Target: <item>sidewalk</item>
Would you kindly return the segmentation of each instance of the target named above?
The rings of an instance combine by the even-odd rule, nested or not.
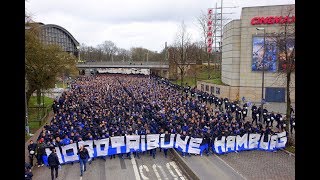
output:
[[[47,122],[49,123],[53,117],[54,115],[53,111],[50,111],[46,118],[46,119],[43,125],[36,131],[32,137],[25,142],[25,162],[29,162],[27,163],[31,162],[29,160],[29,153],[27,148],[29,144],[29,141],[32,140],[33,140],[34,143],[37,143],[37,139],[39,136],[41,132],[43,127]],[[34,158],[34,165],[35,163],[36,162],[37,162],[36,158],[35,160]]]

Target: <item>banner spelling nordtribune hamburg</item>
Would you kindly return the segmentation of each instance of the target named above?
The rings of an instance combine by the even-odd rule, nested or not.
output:
[[[157,148],[174,148],[181,152],[185,152],[195,154],[200,154],[204,149],[208,147],[208,144],[202,144],[202,138],[195,138],[187,136],[182,141],[180,134],[170,134],[170,141],[166,142],[165,139],[165,134],[149,134],[147,135],[134,135],[110,137],[105,139],[81,141],[77,143],[73,143],[65,146],[62,146],[60,151],[59,147],[55,147],[58,158],[61,164],[77,161],[79,160],[79,156],[77,154],[79,146],[84,145],[87,149],[91,158],[95,157],[111,155],[138,151],[141,152]],[[275,135],[268,135],[268,139],[263,136],[265,135],[257,134],[251,134],[247,133],[242,136],[239,135],[235,136],[224,136],[220,139],[216,138],[212,146],[212,151],[218,154],[222,154],[236,151],[251,150],[258,150],[273,151],[280,148],[284,148],[287,141],[286,132],[282,132]],[[47,166],[47,156],[49,156],[51,152],[50,148],[46,148],[46,154],[48,155],[43,157],[44,162]]]

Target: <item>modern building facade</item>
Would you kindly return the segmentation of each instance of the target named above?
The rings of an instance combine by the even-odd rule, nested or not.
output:
[[[290,28],[294,28],[295,18],[294,4],[292,5],[260,6],[256,7],[248,7],[242,8],[240,19],[234,20],[225,25],[223,29],[222,54],[222,82],[227,85],[219,88],[219,93],[216,93],[214,87],[215,85],[203,82],[198,82],[198,89],[203,89],[209,93],[213,92],[216,96],[227,97],[234,100],[244,97],[247,101],[256,102],[261,102],[262,94],[262,83],[264,85],[264,99],[268,102],[286,102],[286,75],[280,72],[286,67],[281,60],[283,56],[283,52],[279,47],[278,38],[283,36],[285,31],[288,32]],[[295,73],[293,72],[291,76],[290,95],[292,103],[295,103]],[[294,49],[295,44],[294,39],[288,39],[288,47],[289,51]],[[287,30],[284,30],[284,24],[287,24]],[[263,56],[266,57],[262,64]],[[264,70],[264,78],[261,77]],[[265,68],[262,70],[263,63]],[[261,80],[264,79],[264,84]]]

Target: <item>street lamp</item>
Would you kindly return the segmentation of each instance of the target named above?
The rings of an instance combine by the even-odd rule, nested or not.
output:
[[[78,52],[78,64],[80,61],[80,46],[77,46]]]
[[[262,121],[263,116],[263,112],[264,96],[264,67],[265,69],[264,64],[266,49],[265,33],[265,28],[256,28],[259,32],[259,30],[263,30],[264,38],[264,49],[262,61],[262,88],[261,103],[261,108],[260,117]]]

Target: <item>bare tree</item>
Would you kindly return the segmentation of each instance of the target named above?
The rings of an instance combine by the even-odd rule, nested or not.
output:
[[[208,32],[208,28],[207,24],[208,22],[208,18],[206,14],[202,11],[199,17],[197,17],[197,21],[201,32],[201,36],[204,47],[206,54],[207,55],[203,58],[206,59],[208,64],[207,68],[208,72],[208,79],[210,79],[211,78],[210,73],[210,56],[211,54],[207,52],[207,42],[208,38],[207,36]],[[213,35],[214,35],[216,31],[215,27],[216,27],[214,23],[216,22],[213,22],[212,27]]]
[[[104,48],[103,44],[99,44],[99,46],[98,44],[96,49],[97,49],[98,56],[97,60],[101,62],[102,62],[104,58],[103,59],[104,54],[103,50]]]
[[[173,53],[174,57],[172,59],[174,63],[177,67],[179,70],[180,77],[181,81],[181,87],[183,84],[183,82],[186,71],[192,61],[192,58],[194,53],[192,52],[192,48],[190,48],[191,44],[191,35],[187,32],[186,25],[182,22],[176,35],[176,38],[174,42],[174,47]]]
[[[295,71],[295,24],[293,23],[288,23],[288,20],[286,23],[282,23],[281,26],[280,31],[278,34],[277,39],[277,43],[279,54],[278,52],[279,66],[279,75],[284,77],[286,80],[286,96],[287,100],[286,105],[286,130],[289,131],[289,127],[291,115],[291,100],[290,95],[291,93],[290,88],[292,84],[292,75]],[[294,13],[295,11],[295,7],[296,6],[292,5],[288,7],[281,12],[286,16],[290,17],[295,14]]]
[[[117,51],[118,48],[117,47],[112,41],[105,41],[103,44],[103,48],[104,52],[106,55],[108,60],[111,61],[113,57]]]

